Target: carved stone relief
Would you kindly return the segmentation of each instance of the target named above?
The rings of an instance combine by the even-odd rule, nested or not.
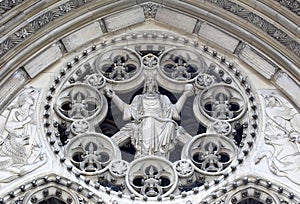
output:
[[[35,113],[37,99],[39,95],[39,90],[32,88],[28,88],[23,90],[1,115],[1,123],[0,152],[0,182],[8,182],[18,177],[28,173],[38,168],[46,162],[46,158],[39,141],[39,133],[36,119],[37,115]]]
[[[211,203],[218,204],[273,204],[295,204],[299,202],[299,197],[295,195],[296,191],[291,191],[282,186],[260,177],[247,176],[242,178],[237,179],[230,183],[222,186],[216,190],[210,193],[210,195],[203,199],[200,203],[203,204],[207,204]]]
[[[258,127],[258,117],[254,94],[242,73],[228,62],[226,68],[218,62],[214,63],[205,56],[208,49],[200,50],[192,47],[186,48],[186,40],[182,40],[184,47],[179,43],[176,47],[166,39],[166,34],[148,32],[150,33],[135,33],[115,39],[100,49],[96,46],[85,52],[84,56],[78,56],[63,69],[53,83],[46,98],[44,121],[45,131],[54,152],[67,169],[79,178],[83,178],[94,186],[100,186],[118,192],[133,199],[153,200],[172,199],[174,195],[184,194],[192,189],[207,185],[232,173],[243,160],[250,150]],[[155,36],[147,45],[135,43],[136,39],[149,38],[150,34]],[[117,42],[128,39],[127,46],[119,47]],[[180,43],[182,38],[176,37]],[[222,57],[222,62],[226,64]]]
[[[16,6],[20,4],[26,0],[4,0],[0,2],[0,14],[4,15],[2,14],[4,14]]]
[[[112,203],[116,204],[121,203],[136,202],[134,201],[127,201],[119,191],[118,197],[124,199],[124,202],[121,202],[112,198],[112,202],[105,202],[102,197],[79,184],[79,183],[57,175],[49,175],[42,177],[38,177],[31,181],[24,183],[19,187],[14,187],[11,192],[0,199],[1,203],[17,204],[28,203],[45,203],[50,202],[84,204],[100,203],[104,204]],[[270,204],[293,204],[299,203],[300,199],[298,196],[284,187],[263,178],[250,176],[236,179],[230,183],[227,183],[211,193],[202,200],[197,200],[197,203],[204,204],[214,203],[215,204]],[[166,189],[168,179],[168,175],[157,169],[146,168],[146,172],[141,177],[137,177],[142,174],[136,174],[137,178],[134,184],[139,184],[141,180],[140,178],[146,178],[148,184],[160,183],[162,187],[151,185],[147,185],[148,187],[145,192],[151,193],[160,192],[158,189]],[[178,162],[175,168],[177,172],[181,172],[186,171],[190,175],[190,165],[187,161]],[[154,163],[161,163],[162,161],[158,158],[152,157]],[[194,189],[192,193],[197,194],[199,189]],[[142,200],[147,201],[149,197],[145,196]],[[155,182],[157,178],[162,178],[159,182]],[[187,199],[185,203],[194,203]],[[111,194],[112,192],[107,189],[107,193]],[[141,204],[141,201],[137,200],[135,201]],[[131,198],[135,198],[132,193]],[[135,167],[139,167],[139,164],[134,166]],[[94,187],[98,190],[99,186]],[[170,195],[174,200],[173,195]],[[141,170],[145,169],[143,166]],[[185,177],[180,177],[181,179]]]
[[[65,2],[56,7],[51,10],[44,13],[38,16],[23,27],[18,30],[11,35],[0,43],[0,58],[6,54],[9,50],[13,48],[26,39],[31,36],[37,31],[51,22],[72,11],[76,9],[81,7],[87,3],[91,2],[93,0],[72,0]],[[5,12],[11,9],[11,8],[25,0],[5,0],[0,2],[0,14]]]
[[[266,120],[265,131],[265,142],[267,145],[272,147],[272,150],[261,152],[256,158],[256,163],[259,163],[265,156],[266,158],[271,172],[278,176],[282,176],[286,177],[295,183],[300,184],[299,180],[297,179],[300,175],[300,165],[296,161],[298,160],[300,151],[300,116],[299,112],[295,109],[291,103],[278,94],[274,93],[268,93],[262,94],[265,104],[265,111],[267,116]]]
[[[138,203],[145,201],[162,201],[171,202],[175,199],[180,199],[187,203],[194,203],[185,197],[201,194],[198,203],[209,204],[281,203],[279,204],[300,203],[300,199],[286,188],[262,178],[249,176],[233,180],[237,169],[241,168],[253,146],[257,145],[257,136],[261,135],[259,124],[263,121],[262,116],[266,115],[265,136],[264,140],[270,151],[263,152],[256,157],[256,164],[265,160],[274,175],[286,177],[296,184],[300,185],[297,179],[300,175],[297,160],[299,155],[300,131],[300,115],[293,105],[277,94],[262,94],[265,101],[265,113],[261,113],[256,100],[256,92],[246,76],[233,63],[229,63],[227,59],[208,47],[199,47],[198,43],[172,33],[146,30],[148,31],[129,33],[112,38],[108,36],[104,41],[87,48],[61,67],[49,88],[47,95],[40,101],[39,90],[32,88],[24,89],[0,116],[0,173],[0,182],[7,183],[42,166],[47,160],[40,139],[45,136],[53,153],[53,160],[59,161],[55,171],[61,170],[67,178],[54,175],[39,177],[15,188],[9,193],[1,195],[0,203],[27,203],[54,202],[58,200],[62,203],[117,203],[122,199]],[[50,22],[86,4],[92,0],[70,0],[39,16],[0,44],[0,57],[13,47]],[[270,26],[265,20],[231,1],[206,0],[220,5],[236,15],[247,14],[250,22],[259,27]],[[146,20],[155,19],[158,5],[153,3],[142,4]],[[271,36],[286,46],[288,41],[298,48],[300,43],[290,42],[289,36],[277,29]],[[36,113],[40,112],[36,107],[37,103],[43,104],[42,124],[38,123]],[[44,129],[44,134],[40,134],[38,130],[41,124]]]
[[[46,26],[55,20],[91,2],[94,0],[70,0],[63,3],[46,12],[36,16],[36,18],[29,22],[18,30],[13,33],[9,35],[1,41],[0,46],[0,59],[9,51],[31,36],[35,33],[42,28]],[[300,44],[288,33],[277,27],[272,22],[267,19],[262,17],[243,6],[237,3],[227,0],[205,0],[216,5],[238,16],[252,24],[257,27],[290,50],[298,56],[300,56]],[[145,19],[154,19],[156,15],[159,4],[151,3],[140,4],[144,13]],[[278,2],[299,16],[299,7],[300,3],[295,0],[273,0]],[[4,13],[12,8],[25,0],[3,0],[0,4],[0,14]],[[102,22],[103,31],[107,32],[106,27]],[[103,22],[103,19],[99,20]]]
[[[70,180],[57,176],[43,177],[25,184],[10,194],[4,195],[1,201],[21,202],[25,199],[38,203],[42,200],[54,201],[53,197],[67,203],[105,203],[100,196],[110,194],[112,203],[121,203],[121,199],[139,202],[148,201],[171,201],[178,198],[184,199],[188,195],[201,194],[201,204],[220,203],[244,204],[248,202],[261,203],[294,203],[299,198],[281,186],[259,178],[245,177],[233,182],[230,178],[236,173],[256,142],[255,138],[259,130],[260,114],[256,99],[256,94],[247,79],[237,67],[206,47],[199,48],[192,42],[187,44],[183,37],[176,36],[177,42],[174,46],[174,36],[166,38],[166,34],[155,31],[146,33],[131,33],[116,38],[105,45],[96,45],[88,49],[61,68],[45,96],[46,101],[43,108],[43,124],[45,131],[43,136],[47,137],[54,156],[60,163],[59,169],[70,176]],[[298,121],[298,112],[280,96],[264,95],[266,102],[266,113],[268,117],[266,131],[266,144],[272,138],[270,146],[275,149],[258,155],[257,162],[266,157],[274,174],[292,179],[298,175],[297,165],[290,162],[300,152],[295,148],[299,134]],[[1,116],[5,124],[13,121],[9,115],[15,115],[18,120],[25,123],[15,130],[16,125],[5,125],[6,134],[14,132],[20,138],[32,125],[37,125],[33,111],[38,99],[36,90],[31,88],[22,93]],[[31,159],[21,164],[27,168],[34,166],[33,170],[45,162],[41,152],[26,156]],[[51,188],[52,190],[41,187],[51,182],[63,186],[77,192],[77,196],[70,197],[63,189]],[[280,146],[283,140],[294,152],[287,152]],[[283,195],[275,197],[262,188],[267,188],[271,191]],[[148,38],[147,45],[139,44],[138,40]],[[36,191],[32,195],[33,187],[40,186],[43,191]],[[0,158],[14,161],[11,155]],[[126,46],[119,46],[124,39],[127,39]],[[280,140],[275,144],[274,133]],[[282,117],[281,111],[291,113]],[[16,173],[12,175],[18,178],[21,174]],[[185,203],[194,203],[187,199]],[[26,115],[23,110],[30,110]]]
[[[273,0],[275,1],[286,7],[293,12],[299,16],[300,16],[300,2],[296,0]]]
[[[231,140],[226,137],[219,135],[215,135],[203,134],[193,138],[190,142],[185,145],[183,149],[183,158],[192,161],[197,171],[202,171],[206,173],[213,174],[218,174],[227,168],[236,157],[237,156],[235,144]]]
[[[155,18],[157,10],[158,5],[153,3],[147,3],[142,5],[145,17],[146,18]]]

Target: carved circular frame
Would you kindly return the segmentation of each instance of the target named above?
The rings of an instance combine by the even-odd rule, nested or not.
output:
[[[247,96],[244,96],[251,98],[250,105],[254,106],[255,97],[255,93],[251,89],[250,83],[244,78],[238,69],[234,67],[234,65],[228,62],[221,57],[217,55],[213,54],[213,50],[209,50],[208,48],[204,47],[203,51],[203,56],[214,56],[215,60],[220,60],[219,67],[223,67],[222,70],[226,65],[228,70],[229,76],[238,76],[234,80],[237,84],[240,83],[239,86],[240,88],[244,88]],[[82,60],[93,59],[98,55],[93,51],[97,50],[98,46],[94,46],[86,52],[87,54],[77,56],[74,60],[68,63],[63,76],[70,71],[74,72],[73,66],[83,65],[78,63]],[[53,148],[54,151],[58,156],[63,163],[66,159],[62,153],[59,149],[60,147],[56,143],[51,131],[50,127],[51,123],[47,117],[44,124],[46,128],[45,131],[50,140],[50,144]],[[243,141],[250,145],[249,146],[245,146],[239,150],[242,151],[243,149],[239,162],[234,162],[231,169],[235,169],[238,164],[243,161],[243,157],[247,154],[253,143],[253,139],[247,137],[248,139]],[[252,137],[255,137],[257,129],[257,118],[255,119],[249,119],[253,127],[248,128],[248,130],[244,133],[248,135],[250,133]],[[137,38],[143,38],[144,34],[138,34],[128,34],[127,40],[133,40],[133,41]],[[155,44],[160,38],[164,40],[164,35],[159,33],[153,40]],[[80,172],[78,175],[78,171],[72,170],[78,177],[83,179],[88,180]],[[176,44],[181,45],[185,42],[184,38],[179,37]],[[112,45],[119,41],[122,41],[123,37],[115,38],[114,42],[112,42]],[[47,97],[47,103],[51,106],[52,97],[48,97],[49,95]],[[169,39],[169,45],[166,41],[166,46],[169,46],[174,42],[172,38]],[[118,84],[115,85],[116,90],[122,90]],[[183,86],[179,86],[179,91],[183,91]],[[191,46],[196,46],[192,42],[187,44]],[[50,93],[52,94],[56,91],[50,89]],[[143,81],[142,77],[139,78],[139,83]],[[49,111],[48,105],[47,105],[46,112],[50,112]],[[53,82],[56,84],[60,84],[60,79],[58,82]],[[232,172],[230,171],[227,172],[222,172],[225,174]],[[95,184],[92,181],[91,183],[94,187]],[[128,86],[128,84],[125,84],[121,86]],[[109,46],[109,43],[104,46]],[[238,72],[240,74],[234,74]],[[64,81],[66,80],[64,76]],[[103,48],[103,45],[100,46]]]

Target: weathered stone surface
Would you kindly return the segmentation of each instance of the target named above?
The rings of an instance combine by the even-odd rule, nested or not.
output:
[[[24,66],[25,69],[31,78],[35,77],[37,75],[45,69],[50,65],[52,64],[62,56],[62,52],[59,47],[58,45],[54,44],[48,48],[31,60]]]
[[[205,23],[206,24],[202,24],[198,33],[201,37],[203,37],[217,44],[222,47],[223,47],[233,53],[239,42],[240,41],[224,32],[209,25]]]
[[[254,50],[249,46],[247,45],[240,51],[239,56],[245,63],[249,65],[257,71],[263,76],[268,79],[271,79],[272,77],[275,73],[277,69],[277,67],[273,64],[271,64],[270,60],[266,57]]]
[[[145,19],[143,9],[142,7],[137,7],[118,13],[114,14],[103,19],[106,26],[108,32],[110,32],[129,26],[139,23],[143,22]]]
[[[289,96],[298,107],[300,107],[300,88],[298,84],[286,73],[282,71],[281,71],[277,73],[274,78],[275,79],[275,83],[283,92]]]
[[[298,75],[280,59],[285,59],[294,67],[297,59],[282,51],[276,43],[286,39],[277,36],[279,40],[273,41],[258,30],[252,30],[248,21],[250,32],[242,32],[248,26],[240,24],[232,12],[246,13],[232,1],[214,0],[227,10],[222,19],[213,4],[208,4],[206,0],[192,1],[152,0],[142,17],[136,6],[130,8],[127,4],[135,5],[146,0],[102,0],[65,0],[63,5],[53,5],[55,18],[37,14],[41,28],[37,28],[29,39],[32,44],[25,47],[26,31],[20,30],[14,40],[16,52],[9,52],[3,59],[9,63],[5,65],[11,74],[30,60],[35,60],[34,65],[42,63],[44,71],[40,72],[40,67],[24,67],[35,78],[31,79],[23,69],[23,77],[14,77],[0,84],[0,107],[5,110],[0,121],[0,201],[11,204],[51,202],[76,203],[180,203],[184,204],[199,203],[300,203],[298,179],[300,172],[298,163],[299,151],[300,116],[296,106],[300,94],[298,85],[289,74]],[[26,166],[36,160],[20,163],[12,161],[13,156],[2,147],[13,142],[13,137],[34,139],[36,134],[38,143],[48,156],[48,162],[33,173],[31,166]],[[53,56],[48,46],[58,40],[63,56],[58,59],[51,57],[52,65],[46,66],[47,56],[43,51]],[[57,14],[63,12],[79,27],[68,27],[69,23],[61,28],[50,30],[61,24]],[[29,97],[18,91],[25,86],[40,90],[40,97]],[[78,30],[87,25],[101,26],[101,32],[91,35],[84,29]],[[82,9],[78,9],[78,14],[88,13],[88,18],[77,19],[73,10],[86,2],[91,2]],[[274,94],[259,95],[261,89],[279,90]],[[8,183],[3,172],[16,176],[16,181]],[[69,38],[71,48],[64,49],[60,42]],[[25,134],[16,134],[6,128],[10,126]],[[255,0],[240,2],[250,8]],[[265,22],[253,15],[250,22]],[[107,10],[102,4],[116,3]],[[160,17],[156,17],[156,7],[163,13]],[[20,171],[23,164],[31,170]],[[38,36],[42,32],[50,32],[45,37]],[[232,37],[238,35],[245,44]],[[278,73],[277,66],[287,71]],[[128,121],[122,120],[126,112]],[[285,57],[277,58],[275,52]],[[12,146],[13,150],[24,146]],[[8,166],[6,161],[11,162],[14,166]],[[29,88],[28,93],[32,94],[34,90]],[[92,25],[90,19],[98,21]],[[15,61],[11,54],[18,56]],[[167,115],[170,107],[172,115]],[[277,62],[273,67],[272,60]],[[151,140],[153,145],[147,146]],[[28,61],[21,61],[27,57]],[[247,42],[250,46],[245,48]]]
[[[98,22],[95,22],[77,31],[62,39],[62,41],[68,51],[72,51],[88,42],[93,40],[99,37],[103,34],[100,26]]]
[[[264,122],[265,129],[264,136],[265,144],[262,144],[261,152],[257,155],[255,160],[256,164],[260,163],[263,158],[267,158],[264,161],[271,172],[275,175],[287,178],[294,183],[299,185],[300,184],[299,180],[293,178],[298,178],[300,173],[299,169],[299,165],[295,160],[297,161],[299,157],[298,138],[300,131],[299,123],[300,119],[300,115],[298,110],[294,106],[291,102],[286,99],[283,94],[276,90],[262,90],[260,93],[264,101],[263,105],[265,114],[265,124]],[[285,73],[281,73],[280,75],[285,75]],[[285,78],[282,79],[286,80],[290,82]],[[299,95],[299,90],[298,93],[294,93]]]
[[[0,109],[2,109],[6,102],[15,94],[23,87],[29,78],[29,77],[26,72],[22,69],[19,69],[0,86]]]
[[[163,23],[165,23],[171,26],[185,31],[191,33],[193,32],[197,19],[193,18],[188,16],[171,10],[167,8],[161,7],[160,6],[157,10],[156,16],[155,19]]]

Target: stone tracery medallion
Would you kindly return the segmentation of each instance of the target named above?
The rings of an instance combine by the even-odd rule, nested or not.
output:
[[[227,67],[217,61],[204,51],[194,47],[181,44],[180,40],[174,45],[173,41],[164,39],[163,33],[156,34],[156,38],[146,42],[152,47],[141,45],[132,38],[128,38],[126,46],[117,45],[118,39],[112,44],[107,44],[105,48],[99,48],[88,57],[84,57],[77,62],[69,65],[56,90],[49,93],[45,110],[51,116],[46,119],[45,131],[54,152],[65,164],[66,168],[76,175],[80,175],[89,179],[93,185],[98,185],[118,191],[129,197],[133,195],[139,199],[165,199],[202,186],[230,173],[240,162],[249,151],[257,128],[256,110],[249,111],[250,107],[254,107],[254,94],[242,77],[236,77],[234,69],[226,61]],[[143,34],[137,33],[136,38],[143,39]]]

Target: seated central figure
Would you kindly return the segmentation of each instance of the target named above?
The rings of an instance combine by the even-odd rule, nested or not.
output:
[[[170,152],[175,146],[178,136],[182,130],[174,120],[179,120],[180,116],[179,115],[184,103],[189,95],[193,94],[192,85],[186,85],[184,92],[177,102],[176,104],[172,104],[168,97],[159,93],[157,83],[155,79],[151,77],[146,79],[144,86],[143,94],[135,96],[131,104],[130,105],[123,102],[113,91],[109,90],[106,91],[108,96],[112,98],[113,101],[123,114],[123,119],[128,120],[132,119],[132,121],[124,126],[120,131],[113,136],[113,139],[118,140],[123,140],[129,137],[136,150],[135,158],[151,155],[161,156],[168,158]]]

